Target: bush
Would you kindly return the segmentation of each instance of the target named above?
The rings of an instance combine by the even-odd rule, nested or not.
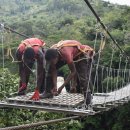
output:
[[[18,89],[18,82],[19,80],[18,75],[14,74],[10,74],[12,73],[6,68],[4,69],[0,69],[0,90],[1,94],[0,95],[1,95],[0,99],[4,97],[2,96],[7,96],[11,93],[16,92]]]
[[[105,92],[108,91],[109,91],[121,88],[122,84],[124,81],[124,79],[123,78],[119,76],[120,77],[116,77],[112,78],[114,77],[109,77],[105,78],[102,82],[104,89]],[[108,89],[109,90],[107,90],[107,89]]]

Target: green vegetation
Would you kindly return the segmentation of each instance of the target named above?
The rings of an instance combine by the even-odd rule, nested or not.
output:
[[[87,44],[93,47],[95,40],[96,32],[98,32],[97,38],[97,42],[95,50],[98,51],[100,46],[100,42],[101,38],[100,33],[104,31],[101,28],[96,22],[96,20],[93,15],[89,9],[85,4],[83,0],[32,0],[0,0],[0,23],[3,23],[7,26],[9,26],[14,29],[31,37],[37,37],[43,39],[49,46],[61,40],[70,39],[74,39],[79,41],[84,44]],[[36,129],[39,130],[46,129],[53,130],[62,130],[60,129],[69,130],[77,130],[81,129],[86,130],[128,130],[130,122],[130,108],[129,110],[130,103],[126,105],[108,112],[81,120],[81,121],[74,121],[59,123],[54,125],[44,126]],[[99,0],[93,0],[91,3],[113,36],[121,47],[130,57],[130,21],[129,23],[130,15],[130,7],[125,6],[113,5],[108,2],[103,2]],[[4,39],[4,48],[5,56],[5,68],[9,68],[7,69],[0,69],[0,98],[7,96],[17,90],[18,84],[17,65],[11,62],[7,53],[9,48],[11,47],[13,55],[15,55],[15,51],[18,45],[24,38],[12,33],[6,31],[3,33]],[[32,122],[57,118],[66,116],[62,114],[47,113],[39,111],[20,110],[8,109],[0,109],[0,127],[10,126],[15,125]],[[111,39],[107,36],[105,47],[101,55],[100,64],[107,66],[109,66],[111,58],[112,50],[112,43]],[[118,68],[119,61],[119,57],[120,51],[116,48],[114,48],[114,55],[112,67],[114,68]],[[116,78],[107,77],[102,81],[105,86],[107,83],[107,79],[111,80],[114,85]],[[125,64],[125,59],[124,57],[120,68],[124,68]],[[0,67],[2,68],[2,57],[0,57]],[[1,43],[0,39],[0,55],[2,54]],[[120,76],[118,85],[120,85],[120,81],[123,80]],[[65,66],[64,71],[66,75],[67,69]],[[5,88],[2,87],[4,81],[5,83]],[[94,61],[97,62],[97,56]],[[1,34],[0,37],[1,40]]]

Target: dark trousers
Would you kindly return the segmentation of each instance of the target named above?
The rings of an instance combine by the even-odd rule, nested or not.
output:
[[[77,84],[77,92],[85,94],[87,92],[85,91],[90,92],[91,92],[91,89],[92,85],[91,80],[89,80],[90,71],[91,63],[91,59],[86,59],[88,60],[85,59],[83,60],[82,60],[78,62],[75,63],[76,70],[77,72],[76,71],[77,77],[77,82],[76,80]]]

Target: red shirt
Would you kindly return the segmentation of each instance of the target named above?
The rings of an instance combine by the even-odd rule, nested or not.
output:
[[[27,39],[21,42],[21,43],[18,48],[18,49],[21,53],[22,54],[23,54],[27,46],[31,46],[34,50],[35,51],[35,55],[37,55],[39,48],[45,45],[45,42],[37,38],[30,38],[28,39]]]
[[[80,52],[83,53],[75,46],[65,46],[67,47],[62,47],[59,51],[61,55],[61,59],[62,58],[61,60],[64,60],[68,63],[66,64],[69,64],[73,62],[74,58],[76,58],[76,57]],[[70,44],[76,43],[79,44],[81,48],[87,47],[90,48],[90,47],[86,45],[82,45],[80,42],[73,40],[66,40],[61,42],[65,43]]]

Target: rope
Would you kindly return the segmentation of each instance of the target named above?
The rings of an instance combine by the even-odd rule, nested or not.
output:
[[[18,32],[9,27],[5,26],[4,27],[5,29],[17,34],[26,38],[28,38],[30,37],[26,35]],[[1,23],[0,25],[2,25]]]
[[[12,63],[19,63],[23,61],[15,61],[14,57],[13,57],[11,48],[9,48],[9,54],[12,59]]]
[[[5,26],[4,25],[4,29],[5,29],[17,34],[26,38],[30,38],[30,37],[22,33],[20,33],[16,31],[9,27]],[[50,48],[50,46],[46,44],[46,47]],[[4,24],[0,24],[1,28],[3,25]]]
[[[88,86],[86,92],[88,92],[88,89],[90,89],[90,81],[91,81],[91,76],[92,76],[93,59],[94,60],[94,57],[92,57],[91,65],[90,65],[90,72],[89,72]],[[97,35],[98,35],[97,31],[96,31],[96,35],[95,35],[95,43],[94,43],[94,47],[93,47],[95,51],[95,48],[97,43]],[[92,91],[92,95],[93,95],[94,86],[93,86],[91,91]],[[87,99],[85,97],[84,104],[86,104],[86,101]],[[92,101],[90,105],[91,105],[92,108]],[[87,93],[86,93],[86,97],[87,97]],[[91,97],[92,98],[92,97]],[[92,100],[92,99],[91,99]]]
[[[67,121],[73,119],[77,119],[81,117],[78,116],[71,116],[73,117],[68,117],[64,118],[51,120],[47,121],[43,121],[35,123],[27,124],[16,126],[8,127],[4,128],[0,128],[0,130],[20,130],[24,129],[25,130],[31,128],[38,127],[39,126],[52,124],[60,122]]]
[[[109,71],[107,83],[107,91],[105,92],[108,92],[108,88],[110,76],[112,64],[114,53],[115,52],[113,48],[112,51],[112,52],[110,64],[109,69],[110,67]]]
[[[114,101],[116,98],[116,93],[118,89],[118,84],[119,72],[121,71],[119,71],[121,67],[122,55],[120,53],[120,55],[119,68],[118,72],[117,70],[117,75],[116,88],[115,92]]]
[[[128,71],[128,81],[130,83],[130,70]],[[130,95],[130,88],[128,87],[129,85],[127,85],[127,91],[129,92],[129,95]],[[129,97],[130,97],[130,96]]]
[[[123,77],[124,75],[122,83],[122,87],[121,87],[122,89],[124,84],[125,86],[124,82],[125,84],[125,75],[128,62],[128,59],[126,57],[126,62],[124,72]],[[121,90],[121,98],[122,96],[123,90],[122,92]]]
[[[102,83],[103,80],[103,77],[104,73],[103,73],[104,71],[104,67],[100,68],[102,69],[101,77],[101,81],[102,93],[104,93],[103,81]]]
[[[106,105],[106,99],[107,99],[107,96],[106,95],[104,100],[104,107]],[[106,88],[106,92],[105,93],[108,93],[108,80],[107,80],[107,88]],[[106,68],[107,74],[106,78],[109,76],[109,73],[108,73],[108,67]],[[109,79],[109,78],[108,78]]]
[[[1,36],[2,50],[2,67],[4,73],[5,63],[4,50],[4,34],[3,36],[4,32],[4,24],[2,24],[0,30],[1,28],[0,32],[1,30]],[[6,90],[5,85],[5,74],[3,73],[2,77],[3,75],[3,84],[4,92],[6,92],[5,88]],[[6,98],[6,93],[4,93],[4,98]]]
[[[96,83],[98,73],[99,63],[100,62],[101,52],[99,52],[98,60],[97,63],[96,68],[96,72],[94,80],[94,88]],[[93,91],[94,93],[94,90]]]

